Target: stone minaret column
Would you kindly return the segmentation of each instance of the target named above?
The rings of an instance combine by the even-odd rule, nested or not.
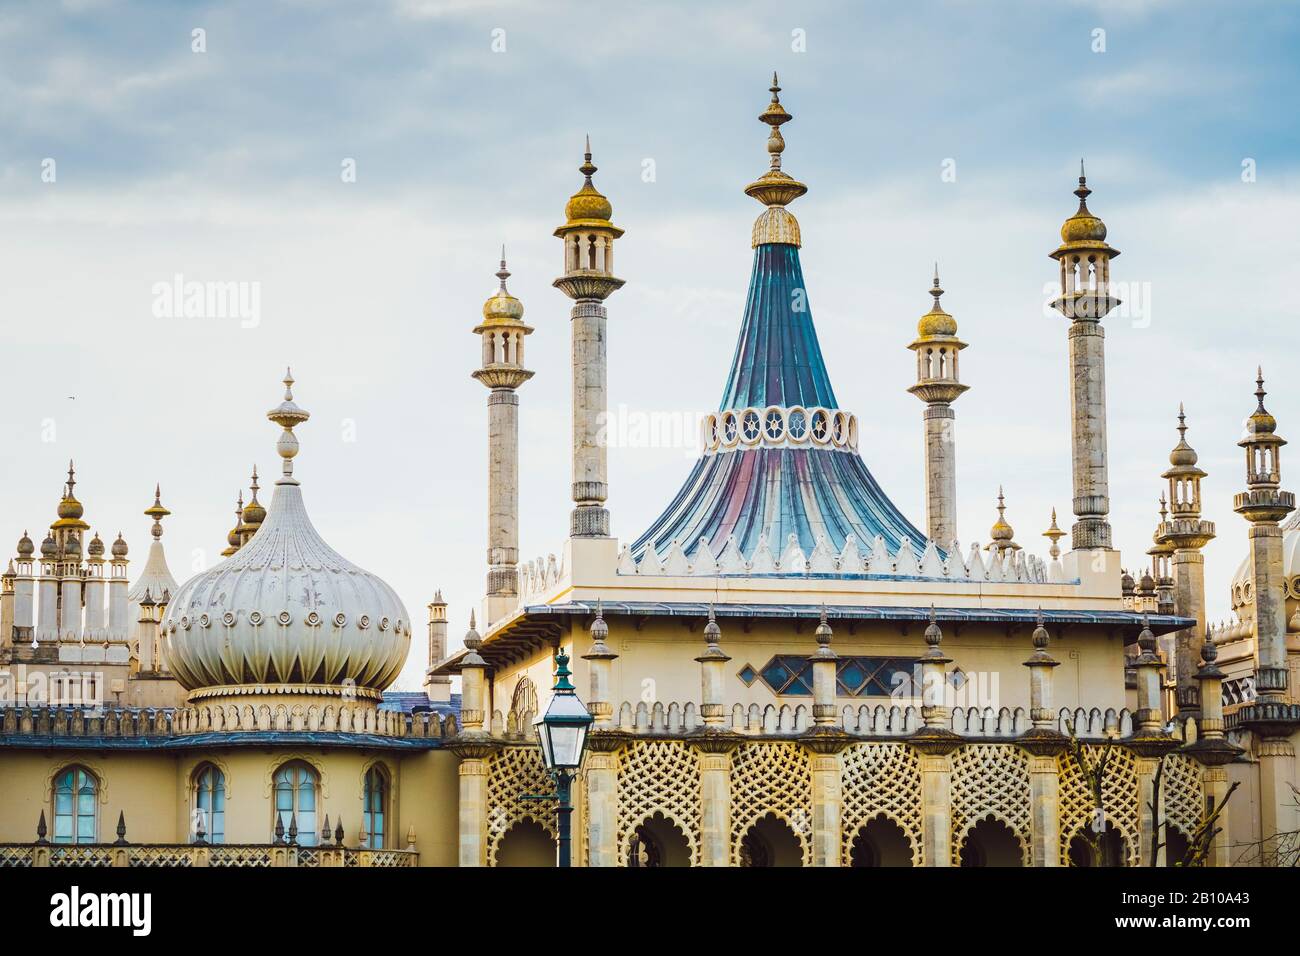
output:
[[[582,658],[589,661],[589,697],[588,710],[596,720],[588,738],[588,754],[584,767],[586,786],[587,865],[595,867],[613,867],[617,865],[617,751],[620,745],[618,736],[612,733],[612,663],[618,656],[605,644],[610,630],[603,617],[603,609],[598,602],[596,617],[590,627],[592,647]]]
[[[128,547],[120,532],[111,547],[110,574],[108,582],[108,628],[107,639],[113,643],[125,643],[129,637],[128,608],[128,589],[127,568]]]
[[[925,635],[927,650],[921,659],[922,681],[922,725],[908,740],[920,754],[922,828],[921,865],[929,867],[951,867],[953,857],[951,791],[952,766],[951,753],[962,744],[961,737],[950,729],[945,686],[942,676],[950,659],[944,656],[941,648],[942,634],[932,605]]]
[[[612,207],[607,198],[594,188],[592,176],[598,170],[592,163],[589,139],[580,172],[586,177],[583,186],[566,204],[566,222],[553,233],[564,241],[564,273],[552,283],[575,302],[572,311],[572,438],[573,476],[572,495],[575,506],[571,516],[570,533],[572,537],[608,537],[610,533],[609,514],[605,506],[608,494],[606,420],[608,407],[606,322],[607,314],[603,301],[625,283],[613,275],[612,244],[625,232],[611,223]]]
[[[447,656],[447,605],[439,589],[435,594],[433,602],[428,605],[428,640],[427,667],[424,685],[428,699],[432,702],[449,702],[451,698],[451,685],[449,676],[433,674],[435,665]]]
[[[1089,211],[1085,201],[1090,194],[1081,164],[1081,173],[1075,195],[1079,197],[1079,210],[1061,226],[1062,244],[1049,255],[1059,262],[1061,295],[1051,304],[1072,322],[1069,331],[1074,509],[1077,520],[1072,529],[1072,548],[1111,550],[1112,540],[1109,513],[1104,354],[1104,330],[1099,322],[1121,301],[1110,295],[1109,262],[1120,253],[1106,243],[1107,230],[1103,222]]]
[[[917,383],[907,390],[926,403],[924,414],[926,506],[928,537],[944,550],[948,549],[957,538],[956,517],[955,414],[951,403],[969,388],[959,382],[958,353],[967,346],[956,337],[958,323],[941,308],[940,299],[944,291],[940,286],[937,265],[930,294],[935,298],[931,310],[922,316],[918,324],[918,338],[908,346],[917,355]]]
[[[1205,622],[1204,560],[1201,549],[1216,536],[1214,523],[1201,519],[1201,479],[1207,475],[1197,465],[1198,455],[1186,441],[1185,413],[1180,403],[1178,432],[1180,437],[1169,458],[1171,467],[1161,475],[1169,482],[1168,501],[1171,517],[1161,523],[1156,535],[1157,546],[1171,547],[1175,610],[1178,615],[1196,619],[1196,625],[1179,632],[1174,636],[1172,662],[1176,682],[1175,701],[1179,715],[1193,716],[1199,711],[1199,687],[1195,676]]]
[[[25,530],[17,546],[18,555],[16,564],[14,614],[15,642],[31,643],[34,639],[35,613],[35,580],[33,576],[33,558],[35,546]]]
[[[1256,689],[1261,702],[1283,703],[1288,695],[1285,599],[1284,592],[1281,520],[1296,507],[1294,494],[1280,489],[1279,449],[1287,442],[1275,433],[1277,420],[1263,407],[1264,388],[1261,369],[1257,382],[1257,408],[1247,421],[1247,434],[1238,444],[1246,450],[1247,490],[1234,496],[1234,510],[1252,524],[1249,532],[1251,563],[1255,596],[1255,635],[1257,648]]]
[[[54,642],[58,640],[59,628],[57,619],[58,607],[57,545],[52,535],[48,535],[41,544],[40,574],[37,584],[38,619],[36,631],[36,640],[40,642]]]
[[[84,585],[84,602],[85,606],[84,629],[86,642],[99,642],[104,640],[106,634],[105,577],[104,545],[101,538],[96,534],[91,540],[87,547],[86,575]]]
[[[490,626],[514,610],[518,599],[519,449],[518,388],[535,374],[524,367],[524,339],[534,330],[522,322],[523,306],[506,288],[507,271],[503,248],[498,276],[500,288],[483,306],[483,321],[473,331],[482,338],[482,364],[472,375],[491,390],[488,400],[489,421],[488,522],[486,625]]]
[[[1156,639],[1148,624],[1146,614],[1143,614],[1143,626],[1138,638],[1140,653],[1132,664],[1137,673],[1137,712],[1135,716],[1135,734],[1145,736],[1163,734],[1164,722],[1162,709],[1161,678],[1162,663],[1156,653]]]
[[[61,643],[77,643],[83,641],[82,620],[82,595],[83,573],[80,538],[74,533],[69,533],[64,540],[60,577],[59,636]]]
[[[145,594],[139,602],[139,613],[137,633],[138,637],[138,647],[137,651],[139,671],[146,674],[154,672],[156,668],[155,655],[157,632],[155,610],[156,604],[147,588]]]
[[[1225,740],[1222,701],[1222,681],[1224,674],[1216,665],[1217,651],[1212,634],[1207,631],[1201,650],[1202,665],[1195,676],[1200,684],[1201,704],[1198,739],[1187,748],[1191,755],[1202,764],[1202,783],[1204,794],[1204,811],[1207,817],[1222,806],[1228,792],[1228,775],[1224,766],[1240,755],[1241,749]],[[1221,831],[1214,837],[1206,865],[1221,867],[1230,865],[1229,849],[1231,845],[1228,813],[1224,810],[1217,819],[1215,827]]]

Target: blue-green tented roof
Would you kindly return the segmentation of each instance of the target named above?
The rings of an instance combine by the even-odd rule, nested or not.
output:
[[[765,244],[755,248],[752,274],[743,321],[720,410],[770,406],[838,408],[814,327],[798,253],[798,246],[783,244]]]
[[[691,555],[704,537],[715,555],[720,554],[733,534],[744,556],[751,557],[762,534],[773,552],[779,555],[793,533],[804,552],[811,552],[820,536],[838,552],[852,533],[862,551],[870,552],[873,539],[880,534],[892,554],[906,538],[919,555],[926,540],[888,498],[856,451],[811,445],[793,447],[740,447],[701,456],[669,507],[632,546],[637,559],[651,543],[662,554],[675,539]],[[767,244],[756,247],[745,314],[720,410],[792,406],[838,408],[814,327],[796,245]]]

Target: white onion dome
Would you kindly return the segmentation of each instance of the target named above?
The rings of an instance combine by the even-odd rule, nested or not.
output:
[[[374,700],[396,679],[406,659],[410,641],[410,618],[399,597],[386,582],[350,562],[324,543],[308,517],[291,462],[300,447],[291,430],[310,416],[292,401],[292,377],[286,373],[284,402],[267,415],[284,429],[277,446],[283,461],[283,476],[277,481],[265,520],[254,536],[235,555],[185,582],[173,596],[163,623],[169,663],[179,682],[196,697],[260,693],[345,696]]]

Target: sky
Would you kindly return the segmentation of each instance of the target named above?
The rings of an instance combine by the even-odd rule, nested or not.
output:
[[[1300,138],[1292,102],[1300,81],[1300,7],[1264,2],[581,3],[408,0],[362,4],[316,2],[152,3],[66,0],[0,6],[0,467],[5,477],[0,542],[51,522],[71,457],[87,519],[105,538],[122,530],[142,567],[155,482],[162,485],[170,566],[179,581],[217,561],[252,466],[274,480],[278,428],[265,420],[291,364],[298,403],[311,412],[294,468],[316,527],[337,551],[393,584],[411,612],[416,639],[398,688],[420,687],[425,606],[439,587],[448,601],[454,645],[482,594],[486,569],[486,389],[469,377],[481,355],[474,328],[505,243],[512,291],[525,305],[533,379],[521,388],[521,540],[524,559],[562,552],[569,504],[569,301],[550,284],[563,265],[559,226],[587,133],[622,237],[614,261],[626,286],[609,300],[609,395],[615,417],[694,416],[717,408],[742,314],[757,206],[741,189],[766,169],[764,108],[775,69],[787,110],[785,169],[811,188],[796,204],[808,297],[839,402],[861,419],[860,451],[887,494],[923,527],[922,404],[906,392],[915,371],[911,342],[936,260],[963,340],[962,377],[972,388],[956,404],[959,538],[987,540],[1000,485],[1019,541],[1041,555],[1051,507],[1068,527],[1071,491],[1066,321],[1046,308],[1060,223],[1073,212],[1078,160],[1086,156],[1092,210],[1106,221],[1128,307],[1105,320],[1112,523],[1127,566],[1144,566],[1181,401],[1204,469],[1205,514],[1219,529],[1205,553],[1210,618],[1228,616],[1228,581],[1246,552],[1246,524],[1230,507],[1245,478],[1239,440],[1261,363],[1281,435],[1300,434],[1300,385],[1292,377],[1300,270]],[[614,535],[630,542],[666,507],[691,466],[693,447],[613,447],[609,500]],[[245,309],[189,316],[166,297],[181,282],[236,283]],[[1300,461],[1283,453],[1283,486],[1300,487]]]

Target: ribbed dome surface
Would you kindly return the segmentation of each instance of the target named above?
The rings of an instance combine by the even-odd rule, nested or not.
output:
[[[267,518],[254,537],[236,555],[182,584],[170,603],[164,625],[169,663],[181,684],[189,690],[235,684],[298,684],[339,685],[351,680],[359,688],[384,689],[396,678],[406,658],[410,639],[410,619],[398,596],[384,581],[346,560],[322,540],[307,515],[298,483],[277,483]]]

